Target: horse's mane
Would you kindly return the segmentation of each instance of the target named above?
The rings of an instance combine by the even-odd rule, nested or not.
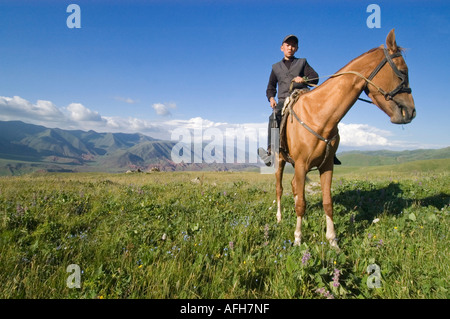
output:
[[[338,73],[340,72],[355,61],[366,56],[367,55],[377,50],[381,50],[383,48],[380,46],[376,47],[375,47],[362,54],[361,55],[354,58],[350,61],[344,66],[336,72],[334,73]],[[397,47],[397,52],[402,52],[402,53],[406,51],[406,49],[402,47],[398,46]],[[318,84],[317,88],[332,78],[333,77],[330,77],[327,79],[319,85]],[[304,94],[301,95],[309,95],[309,93],[311,93],[315,91],[314,89],[309,92],[307,92]]]
[[[375,47],[360,55],[361,56],[356,57],[349,62],[343,67],[342,66],[341,70],[343,69],[356,60],[365,56],[379,49],[383,49],[380,47]],[[397,47],[397,51],[395,52],[402,52],[402,53],[406,51],[406,49],[402,47],[398,46]]]
[[[356,60],[362,58],[371,53],[382,48],[378,47],[375,47],[364,53],[359,56],[356,57],[350,61],[343,67],[338,71],[338,72],[343,69],[347,67],[348,65],[352,63]]]

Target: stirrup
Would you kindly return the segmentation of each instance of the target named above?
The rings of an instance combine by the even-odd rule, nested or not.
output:
[[[258,154],[259,156],[266,166],[270,166],[272,165],[271,160],[271,154],[261,147],[259,148],[258,149]]]

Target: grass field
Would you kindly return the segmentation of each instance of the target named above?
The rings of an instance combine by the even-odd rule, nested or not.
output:
[[[407,169],[397,166],[354,170],[344,167],[337,169],[333,183],[335,222],[341,252],[334,251],[325,241],[325,224],[317,173],[311,173],[307,191],[308,206],[303,225],[302,246],[292,247],[295,218],[290,181],[293,175],[285,174],[284,214],[282,223],[276,224],[276,212],[274,176],[255,173],[195,172],[116,174],[89,173],[67,174],[40,174],[0,178],[0,298],[247,298],[450,298],[449,212],[450,180],[448,169],[449,160],[426,169],[416,168]],[[74,272],[66,267],[75,264],[80,268],[80,288],[71,287]]]

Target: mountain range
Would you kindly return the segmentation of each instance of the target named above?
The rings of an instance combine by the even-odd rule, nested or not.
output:
[[[172,149],[177,142],[158,140],[142,134],[114,133],[99,133],[94,131],[68,130],[24,123],[20,121],[0,121],[0,175],[16,175],[38,171],[71,172],[96,171],[108,172],[145,171],[153,170],[160,171],[189,170],[258,170],[258,164],[240,164],[174,163],[171,158]],[[338,154],[339,158],[345,166],[362,166],[389,165],[421,160],[450,158],[450,147],[441,149],[402,151],[351,151]]]
[[[110,172],[121,172],[129,170],[137,171],[156,170],[163,171],[186,170],[215,170],[246,169],[256,165],[234,164],[174,163],[171,158],[171,150],[177,142],[160,140],[138,133],[133,134],[123,133],[99,133],[94,131],[66,130],[30,124],[19,121],[0,121],[0,175],[14,175],[32,172],[37,170],[63,172],[97,171]]]

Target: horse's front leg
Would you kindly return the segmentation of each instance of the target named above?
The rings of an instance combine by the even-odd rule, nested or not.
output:
[[[292,181],[292,188],[294,196],[295,204],[295,210],[297,217],[296,228],[294,234],[294,246],[300,246],[301,242],[301,230],[302,218],[305,212],[306,208],[306,203],[304,190],[306,177],[306,171],[303,167],[296,163],[295,168],[295,172],[294,177]]]
[[[286,163],[280,154],[277,161],[278,166],[275,174],[276,176],[276,190],[277,208],[277,212],[276,216],[277,218],[277,222],[280,223],[282,218],[281,209],[281,202],[283,190],[282,182],[284,169]]]
[[[337,243],[336,234],[333,221],[333,204],[331,194],[331,189],[333,170],[332,168],[321,171],[320,170],[321,190],[322,188],[323,206],[326,217],[326,238],[329,242],[332,247],[339,249]]]

